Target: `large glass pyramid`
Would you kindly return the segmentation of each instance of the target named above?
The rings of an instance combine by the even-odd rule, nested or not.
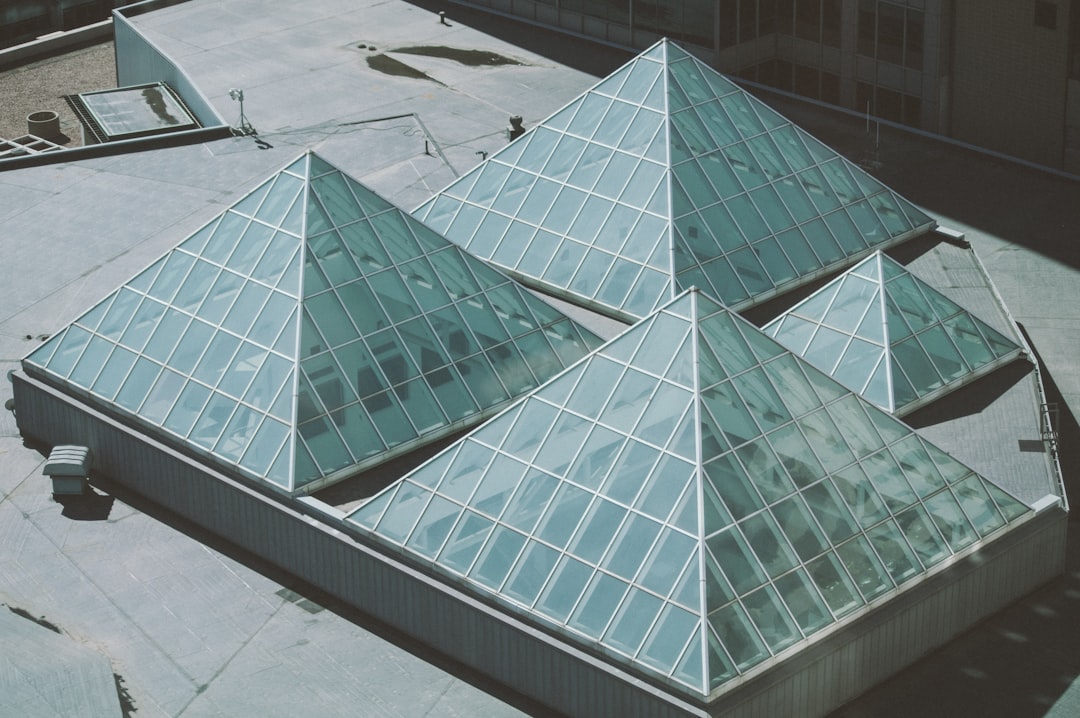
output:
[[[419,207],[414,214],[475,255],[491,261],[524,281],[623,319],[643,317],[690,285],[703,288],[737,311],[933,226],[934,222],[914,206],[680,48],[663,40]]]
[[[1024,505],[789,352],[749,324],[695,290],[685,294],[352,512],[348,520],[428,565],[583,644],[692,694],[711,696],[730,681],[921,576],[1030,511]]]
[[[293,492],[340,477],[475,422],[563,370],[601,342],[593,335],[310,152],[289,165],[25,358],[24,367],[156,429],[244,474]]]
[[[878,406],[901,416],[1019,356],[1021,347],[913,275],[895,261],[879,252],[827,285],[764,327],[764,331],[804,359]]]

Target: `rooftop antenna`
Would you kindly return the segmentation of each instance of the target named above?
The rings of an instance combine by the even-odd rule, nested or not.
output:
[[[243,110],[244,93],[242,89],[235,88],[231,88],[228,94],[231,99],[240,103],[240,122],[239,127],[234,129],[234,132],[241,135],[253,135],[257,133],[247,120]]]

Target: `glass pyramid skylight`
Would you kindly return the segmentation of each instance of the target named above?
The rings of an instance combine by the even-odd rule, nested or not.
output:
[[[157,429],[228,466],[292,492],[349,473],[471,424],[576,362],[601,341],[541,301],[311,153],[278,173],[24,359],[25,367]]]
[[[919,576],[1029,512],[1027,507],[896,421],[799,359],[752,326],[696,291],[688,292],[457,443],[352,513],[348,520],[442,572],[569,637],[693,694],[709,696],[732,680]]]
[[[418,208],[414,214],[455,242],[535,286],[624,319],[643,317],[691,285],[704,289],[738,311],[869,253],[873,248],[891,245],[933,226],[931,218],[713,70],[668,41],[661,41]]]
[[[821,370],[884,409],[902,415],[1020,355],[1021,347],[922,281],[887,256],[878,252],[765,326],[764,331]]]

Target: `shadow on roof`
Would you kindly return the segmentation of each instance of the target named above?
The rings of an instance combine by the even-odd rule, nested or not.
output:
[[[991,405],[1034,369],[1031,363],[1019,356],[1016,360],[952,392],[939,400],[919,409],[904,417],[904,421],[910,426],[917,429],[979,413]]]

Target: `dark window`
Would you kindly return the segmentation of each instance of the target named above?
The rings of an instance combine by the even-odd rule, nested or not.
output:
[[[904,65],[909,68],[922,70],[923,64],[923,44],[924,12],[909,9],[906,14],[905,56]]]
[[[794,90],[793,83],[793,65],[789,62],[778,60],[775,64],[775,81],[774,86],[782,90],[790,92]]]
[[[904,36],[904,9],[898,6],[883,3],[878,5],[878,35],[877,56],[879,60],[895,64],[903,64]]]
[[[876,55],[875,49],[876,31],[876,0],[859,0],[857,48],[857,53],[866,56],[872,57]]]
[[[775,60],[770,60],[757,65],[757,81],[770,86],[775,86],[777,81],[777,69]]]
[[[1034,19],[1035,25],[1041,27],[1052,30],[1056,29],[1057,21],[1057,8],[1056,4],[1042,0],[1036,0],[1034,11]]]
[[[820,74],[819,69],[802,65],[795,65],[795,93],[816,99],[819,97],[819,82]]]
[[[874,86],[867,83],[858,82],[856,85],[856,101],[855,109],[860,113],[876,114],[873,102]]]
[[[563,9],[576,11],[587,15],[614,22],[627,22],[629,17],[629,0],[563,0],[562,5]]]
[[[921,123],[921,99],[917,97],[909,95],[903,95],[903,101],[904,105],[903,112],[903,123],[909,126],[915,127],[919,127]]]
[[[861,82],[856,84],[856,91],[855,108],[860,114],[867,112],[872,116],[891,121],[917,127],[921,125],[921,98]],[[826,80],[823,76],[823,87]]]
[[[822,43],[832,47],[840,48],[841,32],[841,0],[824,0],[822,7]]]
[[[895,4],[870,0],[860,0],[859,5],[857,44],[856,53],[886,62],[922,70],[924,46],[924,11],[907,9]]]
[[[738,20],[737,11],[737,5],[735,0],[725,0],[718,3],[719,25],[719,46],[721,50],[735,45],[737,41]]]
[[[821,72],[821,100],[831,104],[840,104],[840,79],[839,75],[827,72]]]
[[[876,112],[877,116],[883,119],[895,122],[902,122],[903,118],[903,97],[901,93],[886,89],[881,87],[876,87]]]
[[[763,36],[776,32],[777,14],[777,9],[776,0],[763,0],[759,5],[758,11],[759,33]]]
[[[797,37],[815,42],[820,42],[820,24],[821,4],[820,0],[799,0],[796,9],[796,33]]]
[[[1076,80],[1080,80],[1080,0],[1073,0],[1070,15],[1070,51],[1071,55],[1069,65],[1070,78]]]
[[[755,0],[739,0],[739,43],[745,42],[758,36],[757,23],[757,4]]]
[[[636,28],[651,31],[663,36],[711,48],[713,44],[714,15],[717,11],[715,3],[708,0],[655,0],[651,3],[635,3],[634,24]],[[610,21],[625,23],[629,17],[629,0],[606,0],[602,2],[584,2],[586,14],[604,17]],[[721,47],[730,46],[734,41],[735,23],[727,20],[721,14]],[[573,5],[582,5],[578,0],[573,0]],[[564,0],[562,6],[567,9],[568,3]],[[729,3],[723,3],[722,12]]]
[[[776,7],[776,29],[777,33],[790,36],[794,34],[794,12],[795,14],[794,0],[777,0]]]

